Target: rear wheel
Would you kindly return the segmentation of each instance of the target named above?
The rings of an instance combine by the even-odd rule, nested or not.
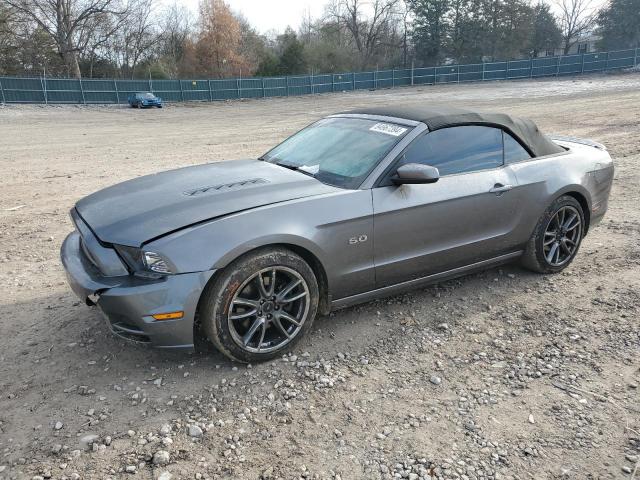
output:
[[[231,359],[243,362],[260,362],[276,357],[294,346],[311,327],[317,311],[319,294],[317,281],[313,271],[303,259],[291,251],[281,248],[273,248],[256,251],[238,259],[225,268],[204,293],[200,316],[204,332],[219,350]]]
[[[580,204],[574,197],[564,195],[555,200],[540,219],[528,244],[523,260],[523,265],[531,270],[542,273],[553,273],[561,271],[572,262],[579,249],[584,233],[584,213]]]

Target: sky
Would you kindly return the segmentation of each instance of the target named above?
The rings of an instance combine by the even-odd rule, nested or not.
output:
[[[282,33],[288,25],[297,30],[308,11],[312,18],[318,18],[323,14],[327,0],[226,0],[233,10],[240,13],[248,19],[250,23],[261,33],[265,33],[272,29]],[[198,8],[199,0],[175,0],[188,7],[195,13]],[[591,7],[599,7],[605,4],[607,0],[591,0]],[[546,0],[551,4],[553,9],[557,11],[556,0]],[[172,0],[165,0],[165,4],[174,1]]]
[[[295,31],[300,26],[302,18],[308,10],[313,18],[321,16],[324,11],[326,0],[227,0],[227,2],[235,12],[239,12],[249,20],[250,24],[254,26],[260,33],[265,33],[272,29],[282,32],[290,25]],[[176,0],[189,7],[192,11],[196,12],[198,6],[199,0]]]

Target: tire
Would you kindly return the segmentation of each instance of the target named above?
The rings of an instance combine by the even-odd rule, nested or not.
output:
[[[539,273],[556,273],[565,269],[573,260],[578,252],[585,230],[585,219],[582,207],[576,199],[567,195],[563,195],[555,200],[540,218],[530,239],[522,259],[522,264],[526,268]],[[574,223],[569,223],[575,214]]]
[[[317,312],[319,299],[318,282],[311,267],[298,255],[284,248],[265,248],[245,255],[228,265],[205,290],[200,306],[200,319],[203,331],[219,351],[232,360],[248,363],[262,362],[279,356],[294,346],[311,328]]]

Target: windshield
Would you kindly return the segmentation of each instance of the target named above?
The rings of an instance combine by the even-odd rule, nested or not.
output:
[[[139,93],[138,96],[144,99],[153,99],[156,97],[151,93]]]
[[[358,118],[325,118],[313,124],[289,138],[261,158],[266,161],[295,169],[312,176],[325,183],[344,188],[357,188],[376,165],[406,134],[411,128],[397,124]]]

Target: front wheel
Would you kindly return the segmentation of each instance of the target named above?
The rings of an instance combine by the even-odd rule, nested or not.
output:
[[[319,297],[318,283],[313,271],[303,259],[291,251],[281,248],[260,249],[242,257],[228,265],[205,291],[201,305],[201,321],[204,332],[216,347],[225,355],[233,360],[250,363],[268,360],[280,355],[294,346],[311,327],[317,312]]]
[[[580,204],[575,198],[565,195],[556,199],[539,220],[526,249],[522,262],[525,267],[540,273],[555,273],[563,270],[573,261],[579,249],[584,233],[584,213]]]

